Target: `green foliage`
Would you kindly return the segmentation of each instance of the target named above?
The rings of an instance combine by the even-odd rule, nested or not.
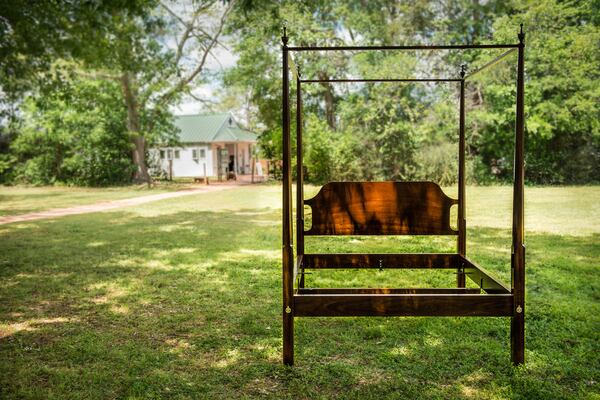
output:
[[[251,89],[251,100],[257,107],[256,119],[267,128],[264,157],[280,159],[281,92],[280,27],[284,18],[288,21],[290,42],[295,45],[375,44],[454,43],[516,43],[519,23],[526,24],[526,179],[534,183],[584,183],[597,181],[600,162],[600,36],[597,14],[597,2],[519,1],[468,2],[459,0],[448,1],[443,7],[432,7],[426,0],[406,4],[382,0],[371,2],[349,1],[275,2],[268,5],[246,8],[235,16],[229,30],[240,39],[234,50],[241,56],[237,66],[228,72],[225,82],[231,86],[242,85]],[[380,179],[392,180],[431,179],[448,184],[456,179],[457,150],[458,124],[457,87],[401,84],[338,85],[333,88],[326,84],[305,84],[303,88],[304,115],[314,115],[329,126],[307,122],[305,143],[314,142],[306,151],[307,179],[321,182],[325,179]],[[480,183],[511,181],[514,140],[516,59],[515,55],[467,82],[467,159],[470,178]],[[499,54],[487,51],[414,53],[409,52],[293,54],[305,77],[316,78],[355,76],[372,77],[457,76],[460,64],[466,63],[471,72]],[[334,166],[324,167],[324,160],[332,160]]]
[[[70,184],[93,186],[127,183],[130,179],[133,169],[130,156],[131,148],[126,132],[124,109],[120,106],[121,98],[118,85],[112,82],[79,80],[71,82],[59,91],[55,90],[48,95],[26,102],[24,124],[11,146],[17,160],[14,166],[14,176],[17,181],[35,184],[49,184],[59,182]]]
[[[103,2],[25,2],[19,0],[0,4],[0,180],[7,181],[17,177],[36,182],[94,182],[106,160],[121,154],[124,141],[115,137],[118,131],[137,139],[136,155],[154,143],[174,140],[168,107],[181,99],[200,78],[203,65],[194,63],[187,55],[200,54],[214,44],[212,33],[204,31],[200,21],[217,17],[214,1],[196,2],[189,20],[179,18],[154,0]],[[519,22],[526,25],[526,179],[533,183],[587,183],[599,181],[600,149],[600,68],[598,0],[566,2],[556,0],[484,1],[451,0],[441,3],[419,0],[406,3],[389,0],[362,1],[358,0],[310,1],[236,2],[227,29],[240,60],[224,75],[224,83],[249,99],[249,125],[264,132],[259,139],[264,158],[281,160],[281,25],[287,19],[291,45],[456,43],[516,43]],[[307,180],[317,182],[334,179],[435,180],[445,184],[455,180],[457,129],[457,91],[455,85],[391,84],[354,85],[306,84],[302,86],[305,129]],[[515,55],[467,82],[467,155],[471,179],[480,183],[506,182],[512,179],[515,107]],[[102,136],[117,124],[98,124],[96,120],[52,123],[62,131],[43,138],[30,129],[21,141],[18,157],[8,153],[8,144],[19,134],[19,123],[4,116],[16,117],[20,95],[47,96],[46,82],[79,80],[81,76],[119,86],[121,101],[113,101],[114,113],[125,119],[126,132],[116,129],[107,137]],[[463,62],[471,72],[499,54],[488,50],[463,52],[341,52],[293,54],[304,78],[456,76]],[[100,142],[111,144],[113,151],[93,157],[71,152],[74,128],[60,125],[88,125],[83,147],[90,148]],[[57,116],[40,117],[48,111],[41,107],[36,118],[57,121]],[[43,142],[44,156],[27,149]],[[180,49],[164,45],[177,36]],[[142,165],[137,165],[135,179],[143,177]],[[111,173],[97,183],[121,177]],[[295,83],[292,78],[291,98],[293,104]],[[116,163],[121,172],[126,166]]]
[[[457,173],[458,167],[457,156],[457,147],[455,143],[445,142],[421,148],[415,158],[415,164],[419,166],[419,170],[415,173],[418,180],[424,180],[437,182],[441,185],[451,185],[457,181]]]
[[[15,177],[37,182],[68,181],[73,183],[104,184],[121,182],[129,166],[121,158],[126,140],[134,144],[127,152],[136,165],[132,178],[136,181],[150,181],[144,156],[149,147],[159,142],[173,142],[174,128],[170,123],[170,106],[176,103],[201,80],[208,54],[218,41],[221,25],[213,26],[211,20],[218,16],[222,23],[230,7],[210,0],[178,5],[150,0],[97,2],[83,1],[55,2],[29,2],[17,0],[0,4],[0,143],[0,153],[11,151],[4,143],[10,143],[16,135],[25,136],[11,148],[19,152],[20,169],[17,175],[5,171],[1,172],[4,180]],[[54,122],[45,128],[63,130],[42,138],[32,131],[22,133],[17,122],[9,124],[3,115],[22,116],[17,110],[22,93],[42,98],[35,102],[44,102],[43,96],[64,96],[62,85],[82,77],[115,86],[121,99],[115,98],[111,105],[115,116],[124,118],[116,127],[115,120],[98,122],[92,114],[80,113],[80,121]],[[52,147],[70,152],[76,139],[84,143],[78,145],[87,148],[101,148],[95,156],[79,150],[67,155],[49,153]],[[40,142],[47,151],[43,157],[28,152],[27,138],[34,142]],[[79,131],[71,125],[87,126],[85,136],[69,137],[71,133]],[[56,116],[47,115],[34,121],[23,121],[26,126],[45,118],[58,121]],[[89,101],[89,96],[71,93],[80,102]],[[110,164],[113,159],[112,168],[103,175],[99,170]],[[78,112],[77,106],[65,113]],[[32,157],[27,163],[24,159],[28,153]],[[190,14],[186,6],[194,8]],[[65,99],[67,108],[72,105]],[[39,115],[48,111],[41,109]]]
[[[594,7],[591,2],[558,2],[554,0],[546,0],[516,4],[514,15],[498,17],[494,23],[496,41],[514,41],[514,26],[521,21],[526,27],[526,176],[528,180],[538,183],[582,183],[599,181],[598,166],[600,162],[600,88],[600,27],[593,23]],[[475,107],[476,122],[483,122],[480,127],[471,127],[475,137],[472,145],[485,165],[495,170],[494,176],[503,180],[512,177],[512,154],[514,122],[514,74],[510,68],[504,65],[482,75],[476,85],[480,85],[483,102]]]
[[[10,110],[12,103],[19,101],[23,94],[33,89],[45,79],[45,75],[50,72],[55,59],[60,58],[80,58],[84,55],[98,57],[102,55],[90,51],[91,45],[103,37],[108,37],[113,26],[112,22],[115,14],[126,14],[140,17],[146,15],[154,1],[146,0],[91,1],[83,0],[59,1],[44,1],[12,0],[0,2],[0,83],[2,90],[0,94],[0,115]]]
[[[306,167],[305,180],[322,184],[332,179],[335,166],[335,162],[334,145],[333,140],[334,136],[325,122],[312,116],[307,122],[307,130],[304,159],[304,164]]]
[[[12,181],[13,177],[12,173],[13,171],[13,167],[16,162],[16,158],[14,155],[5,153],[0,153],[0,183],[8,183]]]

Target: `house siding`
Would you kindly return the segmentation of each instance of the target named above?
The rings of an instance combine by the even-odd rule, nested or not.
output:
[[[160,150],[154,150],[154,157],[157,159],[160,169],[168,175],[169,169],[169,161],[166,155],[166,151],[171,150],[179,150],[179,158],[173,158],[173,177],[204,177],[204,164],[206,167],[206,176],[214,176],[213,169],[213,157],[212,146],[205,144],[191,144],[180,147],[161,148]],[[204,148],[205,157],[194,160],[193,153],[194,148],[199,151]],[[160,151],[165,151],[165,158],[160,160]]]

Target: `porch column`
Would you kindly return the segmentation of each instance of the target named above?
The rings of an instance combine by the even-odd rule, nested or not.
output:
[[[236,143],[234,143],[234,151],[235,155],[234,160],[234,173],[237,175],[239,173],[239,169],[238,152],[238,144]]]

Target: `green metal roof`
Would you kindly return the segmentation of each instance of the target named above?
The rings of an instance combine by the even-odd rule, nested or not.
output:
[[[176,127],[180,129],[179,139],[181,143],[193,143],[202,142],[206,143],[215,142],[255,142],[258,136],[252,132],[238,127],[231,113],[218,113],[220,114],[198,115],[188,115],[176,116],[174,123]]]
[[[257,136],[256,134],[252,132],[238,127],[233,127],[235,128],[228,128],[228,130],[232,132],[234,136],[238,138],[239,141],[255,141],[257,140]]]

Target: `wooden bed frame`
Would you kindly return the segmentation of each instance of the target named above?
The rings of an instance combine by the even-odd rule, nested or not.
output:
[[[515,365],[524,363],[524,301],[525,283],[524,210],[524,34],[522,23],[517,44],[491,45],[393,46],[289,47],[285,26],[283,33],[283,266],[283,363],[293,365],[294,317],[357,316],[482,316],[511,317],[511,340],[512,360]],[[321,82],[456,82],[460,85],[458,199],[447,197],[438,185],[432,182],[332,182],[325,184],[314,198],[305,200],[303,195],[302,140],[302,84]],[[510,288],[497,280],[466,256],[465,179],[465,80],[514,51],[518,51],[513,205],[512,252],[511,262],[512,276]],[[484,49],[508,49],[503,54],[466,76],[464,66],[460,67],[460,78],[436,79],[303,79],[294,64],[291,53],[308,51]],[[455,269],[457,273],[457,288],[305,288],[305,270],[330,268],[422,268]],[[312,235],[457,235],[457,252],[424,254],[305,254],[303,237]],[[296,218],[296,258],[292,246],[293,241],[289,79],[290,63],[296,82],[297,179]],[[455,203],[458,207],[457,231],[450,226],[450,209]],[[312,209],[312,226],[305,231],[304,204]],[[479,288],[465,288],[466,276],[475,282]]]

